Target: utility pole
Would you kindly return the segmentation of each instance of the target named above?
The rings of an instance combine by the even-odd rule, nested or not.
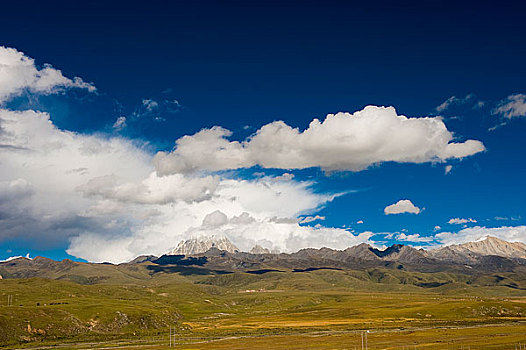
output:
[[[171,326],[170,325],[169,334],[169,347],[175,347],[176,345],[176,341],[175,343],[176,337],[176,328]]]
[[[364,334],[365,333],[361,332],[361,349],[364,350]]]

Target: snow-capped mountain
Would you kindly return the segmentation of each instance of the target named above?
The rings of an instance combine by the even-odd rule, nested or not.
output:
[[[233,244],[224,236],[206,236],[208,237],[192,238],[187,240],[183,240],[178,244],[176,248],[169,252],[168,255],[187,255],[187,256],[199,254],[206,252],[212,248],[215,248],[232,253],[239,251],[239,249]]]

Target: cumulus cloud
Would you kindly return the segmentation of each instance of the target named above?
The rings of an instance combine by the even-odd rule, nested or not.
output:
[[[11,98],[19,95],[26,91],[33,93],[46,94],[55,93],[65,88],[79,88],[94,92],[95,88],[92,84],[84,82],[81,78],[77,77],[71,79],[64,77],[60,70],[55,69],[46,63],[42,68],[37,67],[34,60],[26,56],[21,52],[11,48],[0,46],[0,104],[4,103]]]
[[[154,217],[145,219],[139,224],[132,226],[132,232],[122,234],[94,233],[85,233],[72,238],[68,253],[93,261],[105,261],[122,262],[143,254],[163,254],[172,249],[179,241],[194,237],[224,235],[242,250],[250,250],[255,244],[283,251],[293,251],[304,247],[313,242],[325,245],[341,246],[352,241],[347,239],[342,239],[343,235],[354,236],[350,233],[328,228],[303,228],[299,225],[297,217],[307,211],[314,211],[334,197],[316,194],[309,190],[310,183],[273,181],[266,179],[251,180],[221,179],[215,194],[209,200],[189,202],[179,201],[163,205],[151,205],[158,211]],[[118,207],[120,213],[133,209],[137,204],[121,202]],[[138,207],[144,210],[145,205]]]
[[[42,249],[69,244],[68,253],[92,261],[124,262],[142,254],[164,254],[183,239],[198,235],[224,235],[244,251],[258,244],[271,250],[292,251],[307,247],[328,247],[340,249],[370,240],[374,233],[355,234],[345,229],[317,226],[302,226],[298,220],[322,220],[314,213],[340,194],[320,194],[313,190],[314,182],[296,180],[291,172],[276,176],[264,175],[253,180],[238,179],[234,172],[214,174],[210,172],[260,165],[264,168],[299,169],[318,166],[326,170],[362,170],[374,164],[388,161],[418,163],[440,161],[468,156],[485,149],[479,141],[454,142],[453,137],[439,118],[409,118],[397,115],[395,109],[370,106],[359,112],[330,115],[322,122],[316,119],[302,132],[279,121],[265,125],[243,142],[229,140],[231,132],[220,127],[205,129],[196,134],[179,138],[173,152],[152,154],[144,144],[124,138],[99,134],[85,134],[62,130],[55,126],[49,114],[31,110],[15,111],[0,109],[0,229],[0,240],[22,237]],[[0,48],[0,104],[25,92],[44,94],[56,93],[66,88],[81,88],[92,92],[95,88],[78,78],[69,79],[50,66],[37,67],[34,61],[16,50]],[[130,122],[145,115],[155,118],[170,108],[180,108],[178,102],[144,100],[137,115],[130,115]],[[123,115],[113,124],[115,131],[124,128],[128,120]],[[410,205],[403,212],[421,211],[409,201]]]
[[[12,203],[21,199],[31,196],[34,192],[31,184],[27,180],[19,178],[14,180],[8,181],[0,181],[0,203]]]
[[[421,209],[415,206],[411,201],[407,199],[402,199],[404,200],[400,200],[396,203],[388,206],[384,208],[384,212],[386,215],[397,214],[408,213],[419,214],[421,211]]]
[[[215,210],[215,211],[206,215],[203,220],[202,227],[209,229],[210,228],[214,229],[215,228],[219,227],[228,223],[228,217],[224,213],[219,210]],[[250,215],[247,213],[242,213],[248,215]],[[242,222],[245,223],[247,222]]]
[[[445,245],[458,244],[480,240],[488,236],[496,237],[511,242],[519,242],[526,243],[526,226],[507,226],[490,228],[481,226],[476,226],[463,229],[457,233],[447,232],[442,232],[435,235],[435,239],[439,242]]]
[[[347,113],[329,114],[323,122],[315,118],[306,130],[302,131],[291,127],[280,120],[263,126],[254,135],[241,142],[228,140],[232,135],[231,131],[218,126],[208,129],[204,129],[193,135],[186,135],[177,140],[173,152],[158,152],[154,159],[156,170],[161,175],[244,168],[258,165],[264,168],[301,169],[312,167],[319,167],[327,171],[359,171],[383,162],[418,163],[441,161],[452,158],[463,158],[485,150],[484,146],[480,141],[470,140],[463,142],[453,142],[453,136],[440,118],[409,118],[397,114],[393,107],[369,106],[353,114]]]
[[[499,104],[493,110],[493,114],[502,116],[508,119],[511,119],[515,117],[526,117],[526,94],[512,94],[505,99],[499,102]]]
[[[210,199],[219,184],[219,178],[214,176],[194,177],[188,177],[178,174],[165,177],[160,177],[153,171],[147,178],[139,182],[126,182],[114,175],[108,175],[92,178],[86,183],[77,187],[76,190],[90,197],[97,197],[125,202],[130,202],[138,204],[164,204],[181,200],[189,202],[194,201],[200,201]]]
[[[476,223],[477,221],[477,220],[470,218],[464,219],[466,218],[452,218],[447,222],[450,224],[461,224],[472,223]]]
[[[248,251],[256,245],[259,245],[270,250],[286,252],[292,252],[304,248],[312,247],[316,248],[329,247],[336,249],[342,249],[368,241],[374,234],[370,232],[355,234],[343,229],[320,227],[300,226],[297,222],[289,220],[276,220],[272,218],[256,218],[245,212],[238,215],[229,217],[221,211],[216,210],[204,216],[201,225],[188,228],[185,232],[180,235],[181,239],[208,237],[212,235],[226,237],[236,246],[244,251]],[[89,252],[90,260],[99,261],[108,256],[108,248],[124,257],[133,257],[135,253],[123,250],[130,250],[139,243],[135,238],[117,238],[113,239],[103,236],[84,235],[74,239],[68,253],[77,254],[77,250],[84,253]],[[174,239],[173,244],[179,242]],[[163,251],[166,252],[166,245]]]
[[[118,173],[126,182],[137,182],[146,177],[152,170],[150,164],[151,155],[130,141],[118,138],[105,139],[99,136],[78,134],[57,129],[50,120],[48,114],[32,111],[12,111],[0,109],[0,124],[2,128],[0,135],[0,149],[0,161],[2,168],[0,175],[1,197],[9,202],[0,201],[0,210],[3,220],[0,220],[0,238],[23,236],[27,238],[40,236],[43,243],[60,240],[70,235],[88,230],[102,230],[105,224],[101,217],[90,217],[83,214],[90,204],[75,189],[90,179]]]
[[[151,163],[152,155],[142,145],[123,138],[81,134],[58,129],[52,122],[48,114],[32,111],[16,111],[0,110],[0,123],[3,131],[0,135],[0,144],[9,145],[0,149],[0,161],[2,165],[0,176],[0,210],[3,219],[0,223],[0,239],[19,237],[29,238],[41,245],[70,241],[69,253],[93,261],[123,262],[141,254],[162,254],[190,233],[192,227],[210,228],[215,221],[209,218],[203,223],[205,216],[219,209],[229,217],[229,225],[237,227],[237,231],[251,236],[250,230],[241,230],[241,226],[247,225],[253,228],[257,221],[269,233],[274,225],[284,232],[292,232],[295,239],[273,241],[279,236],[267,236],[268,241],[281,250],[294,249],[294,242],[303,247],[299,236],[313,242],[315,234],[333,234],[331,230],[317,229],[313,231],[298,228],[297,218],[315,211],[338,195],[313,193],[312,182],[296,181],[290,176],[273,177],[267,176],[253,180],[245,180],[215,175],[191,176],[176,174],[161,177],[156,174]],[[331,237],[327,237],[323,242],[330,242]],[[249,213],[249,217],[244,217],[242,213]],[[338,235],[346,233],[335,231]]]
[[[444,171],[445,175],[449,174],[452,171],[453,167],[452,165],[446,165]]]

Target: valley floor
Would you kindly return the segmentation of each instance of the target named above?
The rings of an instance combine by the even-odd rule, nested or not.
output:
[[[426,274],[395,270],[372,269],[362,272],[337,270],[317,270],[298,273],[270,271],[258,275],[242,272],[208,275],[161,272],[151,277],[146,267],[128,266],[120,268],[111,267],[112,277],[83,284],[60,279],[38,278],[12,278],[0,280],[0,349],[169,349],[169,333],[172,328],[174,349],[361,349],[362,334],[367,331],[368,349],[428,350],[526,349],[526,296],[522,274],[500,274],[498,279],[491,274],[477,277],[478,285],[464,282],[466,277],[449,273]],[[102,269],[106,266],[87,267]],[[494,285],[483,285],[487,281]]]
[[[98,349],[170,349],[255,349],[361,349],[363,331],[324,331],[322,332],[293,332],[277,335],[272,334],[214,337],[199,337],[177,336],[170,348],[169,335],[138,340],[65,344],[59,344],[34,346],[23,346],[24,349],[73,349],[77,350]],[[367,339],[367,349],[391,349],[396,350],[431,349],[513,349],[525,346],[526,323],[505,323],[507,324],[468,326],[402,329],[375,329],[369,331]]]

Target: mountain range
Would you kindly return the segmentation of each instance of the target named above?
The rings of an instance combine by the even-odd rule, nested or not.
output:
[[[263,274],[270,272],[300,272],[324,269],[349,270],[385,269],[421,273],[445,272],[466,275],[485,275],[497,273],[511,273],[526,281],[526,244],[509,242],[493,237],[463,244],[447,246],[431,250],[416,249],[409,246],[397,244],[381,250],[364,243],[343,250],[306,248],[294,253],[272,253],[267,249],[257,246],[250,252],[240,252],[226,237],[211,237],[205,241],[196,239],[180,242],[177,247],[169,253],[160,257],[152,256],[140,256],[130,262],[116,265],[108,263],[101,264],[76,262],[66,259],[60,262],[38,256],[34,259],[20,258],[0,263],[0,275],[4,278],[22,278],[41,277],[51,279],[68,280],[82,284],[92,284],[106,281],[123,282],[152,278],[160,274],[175,273],[186,276],[193,275],[217,275],[234,273]]]
[[[513,259],[526,259],[526,244],[519,242],[509,242],[492,236],[488,236],[473,242],[446,246],[428,250],[414,248],[406,245],[396,244],[382,250],[372,247],[365,243],[342,250],[336,250],[328,248],[315,249],[310,247],[291,254],[279,254],[257,245],[248,254],[242,252],[224,236],[210,236],[198,239],[194,238],[180,242],[176,248],[171,251],[166,255],[178,255],[193,256],[206,255],[211,250],[218,250],[235,255],[243,256],[272,254],[283,257],[287,256],[296,258],[337,260],[344,261],[349,259],[371,261],[379,260],[412,263],[425,262],[431,260],[465,264],[475,264],[484,259],[483,257],[492,256]]]

